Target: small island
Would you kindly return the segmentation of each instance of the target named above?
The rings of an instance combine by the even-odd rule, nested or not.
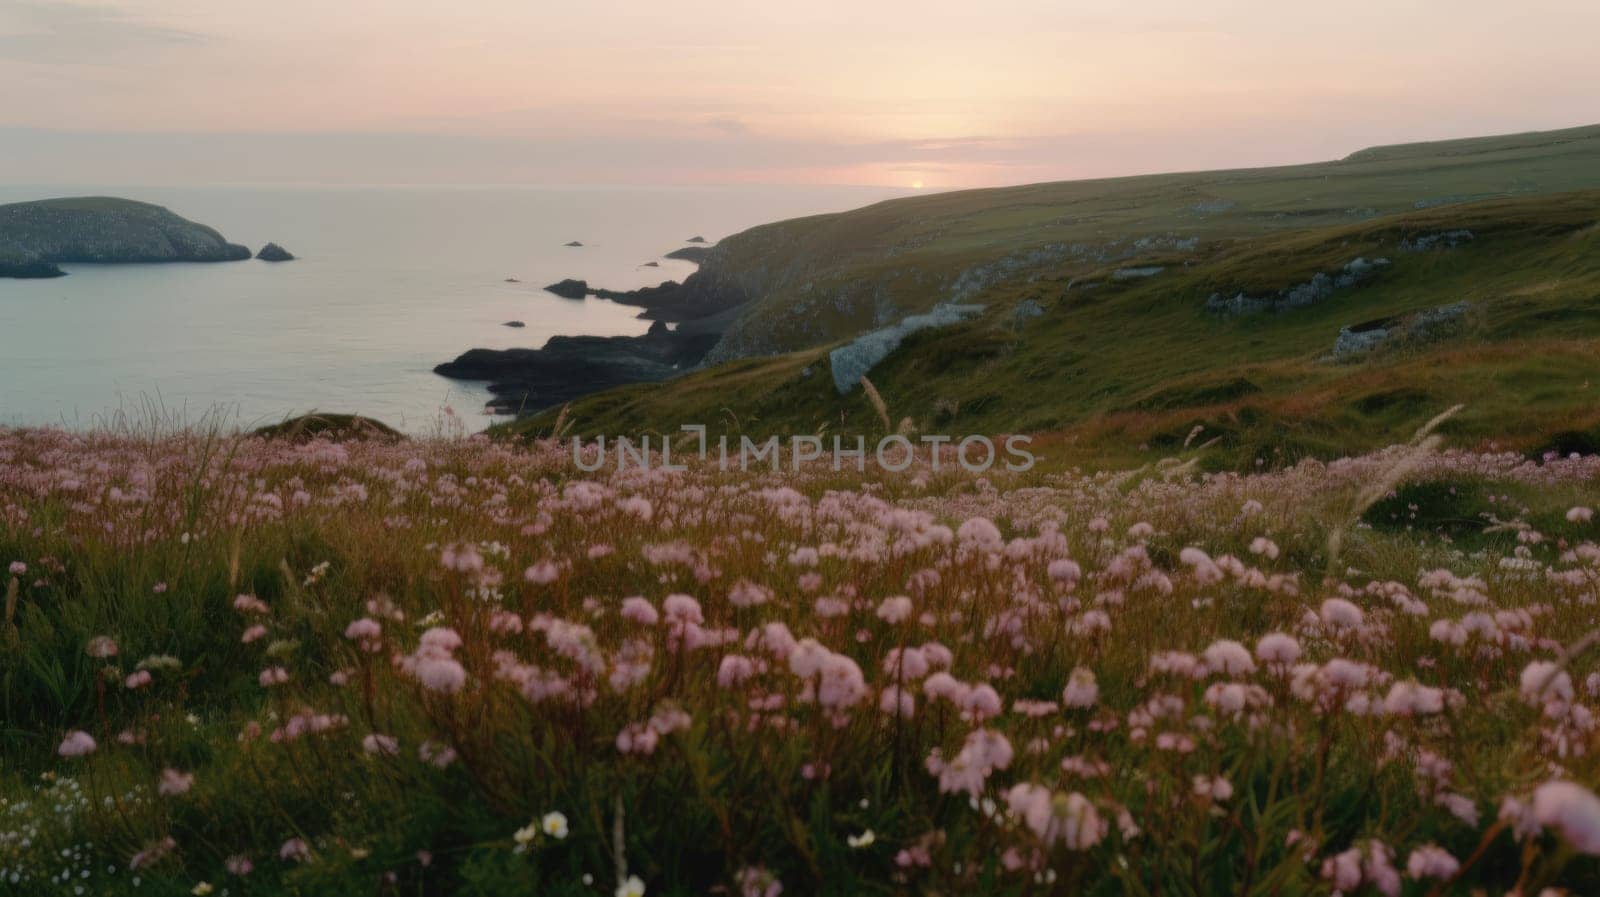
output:
[[[236,261],[252,258],[249,248],[228,242],[217,230],[186,219],[156,205],[111,197],[82,197],[43,200],[0,205],[0,277],[55,277],[64,274],[57,266],[70,263],[105,264]]]
[[[583,299],[589,294],[590,289],[586,281],[568,278],[546,286],[544,290],[560,297],[568,299]]]
[[[296,260],[294,255],[275,242],[269,242],[257,253],[256,258],[263,261],[274,262],[282,262]]]

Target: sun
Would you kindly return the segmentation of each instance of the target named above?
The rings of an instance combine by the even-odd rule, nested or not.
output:
[[[911,185],[912,189],[920,190],[924,188],[924,182],[921,180],[914,180]]]

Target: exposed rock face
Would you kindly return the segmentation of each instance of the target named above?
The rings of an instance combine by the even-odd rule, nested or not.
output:
[[[907,335],[921,330],[959,323],[981,313],[986,306],[973,304],[964,305],[940,304],[926,314],[909,316],[897,324],[863,334],[850,343],[830,352],[829,359],[836,390],[842,395],[854,388],[862,377],[897,348]]]
[[[1341,329],[1334,346],[1333,359],[1337,361],[1347,361],[1366,354],[1382,346],[1405,343],[1423,343],[1442,337],[1462,322],[1470,308],[1469,303],[1462,301],[1406,315],[1395,316],[1348,326]]]
[[[1387,258],[1366,259],[1358,257],[1332,273],[1318,273],[1311,280],[1266,296],[1253,296],[1240,292],[1230,298],[1224,298],[1219,292],[1206,299],[1207,311],[1228,316],[1257,314],[1269,311],[1281,312],[1306,307],[1323,301],[1339,290],[1348,288],[1369,280],[1391,263]]]
[[[272,262],[294,261],[295,256],[276,243],[269,242],[257,253],[256,258],[260,260]]]
[[[1031,297],[1023,300],[1014,307],[1012,314],[1014,321],[1021,322],[1043,316],[1045,311],[1042,305],[1036,300]]]
[[[1164,266],[1143,266],[1139,267],[1120,268],[1113,272],[1111,280],[1122,282],[1144,279],[1156,276],[1165,270]]]
[[[216,230],[187,220],[159,206],[115,198],[91,197],[47,200],[0,205],[0,257],[12,263],[139,263],[231,261],[251,258],[248,248],[227,242]]]
[[[1379,321],[1347,326],[1340,330],[1334,348],[1334,357],[1341,360],[1369,352],[1374,349],[1388,338],[1394,321],[1389,318]]]
[[[1420,252],[1438,248],[1455,248],[1464,243],[1473,241],[1476,237],[1471,230],[1463,229],[1422,235],[1402,240],[1400,250],[1407,252]]]

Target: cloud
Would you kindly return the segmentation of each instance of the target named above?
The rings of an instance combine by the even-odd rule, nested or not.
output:
[[[69,2],[30,2],[26,0],[0,0],[0,60],[45,65],[119,65],[137,61],[151,54],[179,47],[199,45],[209,40],[206,36],[141,19],[118,7],[100,4]]]

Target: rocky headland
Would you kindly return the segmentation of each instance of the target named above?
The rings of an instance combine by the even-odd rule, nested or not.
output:
[[[530,412],[566,402],[585,394],[632,383],[660,381],[694,367],[720,336],[720,331],[681,326],[677,331],[657,320],[646,334],[636,337],[554,336],[540,349],[473,349],[433,370],[440,375],[456,379],[488,382],[492,397],[487,406],[503,414]]]
[[[501,413],[531,412],[593,392],[629,383],[659,381],[699,366],[753,295],[737,279],[703,268],[681,282],[671,281],[626,292],[595,287],[583,280],[567,279],[545,286],[546,292],[575,301],[591,295],[640,309],[639,318],[654,322],[646,334],[635,337],[556,336],[540,349],[473,349],[434,369],[437,374],[455,379],[487,381],[494,396],[489,405]],[[715,252],[712,248],[699,247],[701,252]]]
[[[105,196],[43,200],[0,205],[0,277],[60,277],[59,263],[149,263],[235,261],[251,258],[250,249],[227,241],[217,230],[180,217],[161,206]]]

